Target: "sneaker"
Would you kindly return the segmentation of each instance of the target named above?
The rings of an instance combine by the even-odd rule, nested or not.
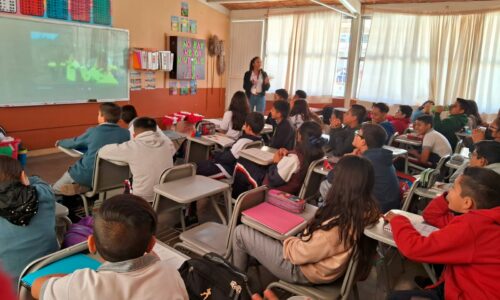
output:
[[[66,196],[72,196],[85,193],[90,190],[89,189],[89,188],[73,183],[75,184],[66,184],[61,186],[60,190],[60,194]]]
[[[415,284],[416,284],[419,289],[423,290],[428,286],[432,285],[433,284],[432,280],[428,277],[422,276],[415,276],[414,279]]]
[[[188,228],[193,225],[197,224],[199,222],[197,216],[195,215],[191,215],[189,216],[185,216],[185,227]],[[174,227],[177,230],[182,231],[182,225],[180,221],[179,223],[175,224]]]

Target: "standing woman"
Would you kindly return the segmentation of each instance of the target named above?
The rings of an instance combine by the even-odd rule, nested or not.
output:
[[[250,111],[255,111],[263,113],[265,110],[265,93],[270,87],[269,79],[267,73],[261,69],[262,62],[260,57],[254,57],[250,62],[249,71],[245,72],[243,87],[248,98],[250,106]]]

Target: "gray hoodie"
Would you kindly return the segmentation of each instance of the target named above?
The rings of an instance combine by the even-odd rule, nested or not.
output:
[[[173,156],[175,152],[174,146],[170,139],[161,132],[146,131],[137,135],[130,141],[120,144],[112,144],[104,146],[100,149],[98,154],[101,158],[106,159],[124,162],[129,164],[133,178],[133,194],[141,197],[151,202],[154,197],[153,186],[159,183],[160,177],[164,170],[173,166]]]

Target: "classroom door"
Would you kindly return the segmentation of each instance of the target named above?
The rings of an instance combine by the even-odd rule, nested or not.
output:
[[[225,107],[227,108],[230,102],[232,96],[236,91],[243,90],[243,81],[244,73],[248,70],[250,61],[253,57],[258,56],[263,57],[264,31],[264,20],[239,20],[237,21],[232,21],[230,29],[230,45],[229,54],[230,60],[229,64],[228,81],[226,95],[226,103]]]

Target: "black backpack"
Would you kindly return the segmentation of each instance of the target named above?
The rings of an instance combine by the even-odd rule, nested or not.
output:
[[[251,299],[251,293],[248,287],[248,277],[243,273],[222,257],[214,253],[209,253],[200,258],[196,258],[185,261],[179,269],[180,274],[183,279],[189,295],[189,299],[210,300],[247,300]]]

